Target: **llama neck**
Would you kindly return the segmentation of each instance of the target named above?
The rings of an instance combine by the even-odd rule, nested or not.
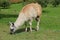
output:
[[[20,13],[20,14],[14,24],[15,24],[16,27],[18,27],[22,25],[23,25],[26,20],[26,18],[24,14],[22,13]]]

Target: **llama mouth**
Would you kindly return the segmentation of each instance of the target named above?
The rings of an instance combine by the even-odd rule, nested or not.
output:
[[[10,34],[14,34],[15,32],[12,31],[14,30],[10,30]]]
[[[15,32],[10,32],[10,34],[15,34]]]

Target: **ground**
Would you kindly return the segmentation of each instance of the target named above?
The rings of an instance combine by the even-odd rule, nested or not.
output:
[[[11,35],[9,33],[9,21],[15,22],[15,21],[17,18],[20,10],[22,9],[23,5],[24,4],[12,4],[10,8],[8,9],[1,9],[0,12],[0,40],[60,40],[60,6],[56,7],[51,7],[43,8],[43,12],[41,18],[40,27],[39,31],[35,31],[35,29],[31,34],[30,31],[26,32],[24,30],[25,26],[24,28],[24,25],[20,27],[22,28],[19,28],[15,34]],[[37,28],[34,26],[36,26],[36,22],[33,22],[33,28]]]

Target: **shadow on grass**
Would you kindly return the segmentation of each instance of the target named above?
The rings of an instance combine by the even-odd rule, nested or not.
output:
[[[25,32],[25,28],[20,29],[16,30],[15,34],[23,32]],[[30,30],[30,28],[27,28],[27,32],[31,31]],[[36,29],[34,28],[31,29],[36,31]]]
[[[3,18],[10,18],[11,17],[15,18],[19,15],[9,14],[0,14],[0,19]]]
[[[44,10],[41,12],[45,13],[49,13],[49,11]]]

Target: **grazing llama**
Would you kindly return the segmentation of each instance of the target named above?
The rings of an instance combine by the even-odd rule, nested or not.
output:
[[[37,3],[32,3],[30,4],[29,4],[23,7],[23,9],[21,10],[17,19],[15,22],[16,23],[9,22],[10,24],[10,31],[11,35],[12,33],[16,33],[15,32],[18,28],[18,27],[23,25],[24,23],[27,24],[25,22],[29,21],[30,29],[31,33],[32,31],[32,22],[34,18],[37,22],[37,28],[36,29],[38,32],[39,28],[39,24],[42,11],[41,5],[40,5]],[[26,32],[27,30],[27,26],[25,30]]]

